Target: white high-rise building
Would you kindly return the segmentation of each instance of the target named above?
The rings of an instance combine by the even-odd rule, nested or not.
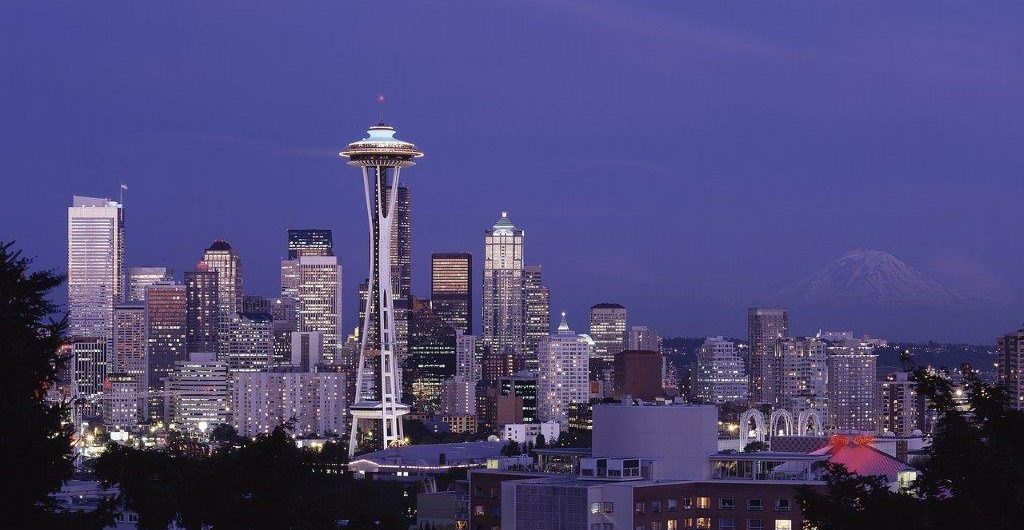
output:
[[[567,428],[569,407],[570,403],[586,403],[589,399],[589,361],[595,344],[588,335],[578,335],[568,327],[563,311],[562,319],[557,331],[540,343],[538,354],[539,367],[538,374],[538,416],[541,422],[555,421]]]
[[[840,343],[830,344],[827,349],[827,363],[828,371],[827,386],[828,410],[827,428],[845,431],[863,431],[874,432],[878,429],[877,405],[878,389],[876,366],[877,355],[874,354],[874,348],[870,343],[854,339],[847,339]]]
[[[294,419],[292,434],[296,436],[322,436],[328,434],[340,435],[345,430],[348,407],[346,395],[346,374],[341,372],[301,372],[290,369],[236,374],[233,395],[234,424],[239,434],[250,437],[269,432],[282,423]]]
[[[472,379],[468,379],[462,376],[456,376],[444,382],[443,387],[442,396],[443,400],[442,407],[444,415],[451,416],[476,416],[476,387],[478,380]]]
[[[628,345],[627,318],[627,312],[625,307],[616,303],[601,303],[590,307],[589,334],[595,343],[595,350],[594,357],[609,364],[613,362],[616,354],[626,349]]]
[[[141,302],[145,300],[146,287],[160,282],[173,281],[173,274],[170,268],[164,267],[150,267],[129,267],[127,277],[127,291],[126,302]]]
[[[231,373],[260,371],[271,367],[273,363],[273,324],[269,315],[261,314],[241,314],[235,313],[229,318],[221,320],[218,359],[227,363]]]
[[[298,332],[320,332],[323,340],[323,361],[329,364],[336,363],[340,346],[340,341],[343,336],[341,305],[342,269],[336,256],[301,256],[295,259],[282,261],[282,296],[294,299],[296,303],[295,313]]]
[[[824,409],[827,401],[827,344],[822,340],[812,337],[783,337],[776,341],[775,347],[778,369],[774,375],[775,383],[774,387],[778,393],[777,405],[794,413],[809,409]]]
[[[476,336],[463,334],[460,330],[456,330],[456,365],[455,376],[474,381],[481,379],[481,367],[478,362],[476,357],[477,343]]]
[[[720,336],[706,338],[697,355],[696,396],[705,402],[719,404],[736,401],[743,401],[747,400],[748,382],[743,361],[736,349],[734,343]]]
[[[485,255],[483,271],[483,310],[482,317],[483,341],[497,354],[508,352],[522,354],[525,347],[525,287],[523,269],[524,231],[515,227],[508,218],[507,212],[502,212],[501,217],[485,234]]]
[[[97,337],[110,341],[112,334],[113,305],[122,302],[124,295],[124,219],[123,208],[120,203],[106,199],[74,196],[72,206],[68,208],[68,334],[74,336]]]
[[[167,409],[165,416],[182,430],[195,432],[213,428],[219,424],[228,423],[231,417],[231,408],[229,374],[227,362],[217,360],[212,352],[190,352],[190,360],[176,362],[167,382],[167,393],[165,401]]]

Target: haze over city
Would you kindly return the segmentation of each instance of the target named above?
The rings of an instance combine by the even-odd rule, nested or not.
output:
[[[865,10],[862,5],[808,3],[745,5],[742,12],[678,3],[638,6],[607,2],[532,2],[469,10],[406,2],[282,6],[256,1],[229,5],[194,2],[142,6],[127,1],[103,10],[72,1],[57,9],[35,2],[6,7],[0,22],[0,106],[0,147],[7,193],[0,225],[40,267],[66,269],[66,209],[73,194],[117,198],[119,182],[125,182],[127,265],[169,265],[178,273],[191,269],[213,239],[228,239],[245,261],[245,293],[276,295],[287,228],[331,228],[344,270],[344,322],[356,326],[355,288],[367,271],[365,207],[359,178],[336,154],[377,119],[377,96],[384,93],[386,120],[428,154],[405,181],[412,191],[413,294],[428,296],[430,252],[471,251],[480,264],[484,232],[505,212],[526,234],[526,261],[543,265],[553,311],[566,310],[575,328],[584,329],[588,307],[611,300],[628,306],[631,321],[650,325],[666,336],[745,335],[747,306],[778,303],[790,306],[794,333],[832,326],[899,340],[961,340],[987,344],[1019,323],[1024,309],[1020,201],[1024,194],[1024,132],[1021,5],[1003,2],[999,17],[963,3],[939,2]],[[911,304],[815,304],[800,289],[801,281],[856,249],[883,250],[903,262],[939,287]]]

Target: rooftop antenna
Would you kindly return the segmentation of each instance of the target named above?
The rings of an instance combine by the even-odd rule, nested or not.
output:
[[[119,197],[119,203],[124,204],[123,196],[125,191],[129,188],[127,186],[124,182],[120,182]]]
[[[385,124],[384,119],[384,103],[385,99],[383,94],[378,95],[379,113],[379,124],[383,125]]]

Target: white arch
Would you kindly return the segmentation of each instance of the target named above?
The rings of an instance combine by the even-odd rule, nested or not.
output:
[[[781,435],[788,436],[792,435],[794,432],[794,420],[792,414],[788,411],[784,409],[776,409],[771,414],[769,423],[771,431],[771,436]],[[778,422],[781,418],[783,421],[783,429],[778,429]]]
[[[800,412],[798,418],[798,435],[803,436],[810,434],[818,436],[823,435],[823,429],[822,414],[819,410],[813,409],[807,409]],[[808,427],[810,423],[811,428],[809,433]]]
[[[765,438],[766,430],[765,418],[762,412],[756,409],[750,409],[741,414],[740,419],[740,439],[744,445],[749,442],[750,432],[750,421],[753,417],[755,425],[754,434],[756,440],[763,442]]]

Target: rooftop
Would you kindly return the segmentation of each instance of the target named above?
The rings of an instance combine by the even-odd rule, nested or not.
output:
[[[361,455],[350,463],[350,467],[354,466],[358,470],[372,470],[365,467],[389,467],[393,468],[410,467],[427,468],[466,467],[470,465],[485,465],[488,458],[497,458],[505,442],[482,441],[445,444],[429,444],[394,447]],[[443,454],[444,458],[443,464],[441,458]]]

